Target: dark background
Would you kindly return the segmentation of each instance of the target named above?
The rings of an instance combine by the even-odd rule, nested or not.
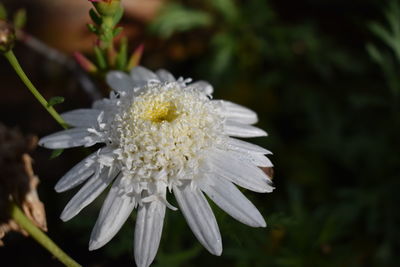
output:
[[[214,206],[225,248],[221,257],[212,256],[198,243],[179,212],[168,211],[160,248],[154,266],[397,266],[400,239],[399,228],[400,113],[399,104],[400,82],[400,11],[397,1],[367,0],[342,1],[314,0],[291,1],[287,0],[245,0],[162,1],[124,0],[130,5],[122,22],[129,37],[131,50],[144,41],[145,49],[142,65],[151,69],[166,68],[177,76],[208,80],[216,87],[214,97],[226,99],[251,107],[260,115],[259,127],[269,132],[269,138],[258,138],[253,141],[273,151],[275,192],[268,194],[245,193],[266,217],[268,228],[254,229],[238,223]],[[88,207],[70,222],[64,223],[57,217],[76,190],[58,195],[53,189],[57,179],[84,157],[79,149],[66,150],[59,158],[49,160],[51,152],[39,147],[33,154],[35,171],[41,179],[39,194],[46,207],[49,231],[48,235],[83,266],[134,266],[132,247],[133,243],[134,214],[117,236],[102,249],[92,252],[87,251],[87,244],[104,196]],[[11,13],[21,7],[27,8],[29,20],[25,30],[67,56],[78,50],[89,54],[93,38],[86,30],[88,4],[85,0],[73,1],[3,1]],[[63,96],[67,100],[56,107],[60,111],[89,107],[93,96],[83,89],[78,69],[60,63],[22,43],[18,43],[15,52],[33,82],[46,97]],[[0,121],[8,126],[17,127],[25,134],[45,135],[61,129],[24,87],[5,60],[0,58]],[[49,253],[32,240],[17,234],[9,234],[5,240],[6,246],[0,249],[0,266],[61,266]],[[99,78],[91,77],[100,94],[107,89]]]

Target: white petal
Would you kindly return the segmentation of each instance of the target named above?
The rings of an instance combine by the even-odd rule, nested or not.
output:
[[[173,190],[176,199],[190,228],[201,244],[211,253],[215,255],[221,255],[222,251],[222,242],[218,226],[214,215],[203,193],[196,188],[192,189],[190,185],[180,187],[174,186]]]
[[[97,100],[93,102],[92,107],[94,109],[96,109],[102,111],[109,111],[115,108],[115,103],[114,101],[107,98],[102,98],[104,99]]]
[[[82,146],[90,142],[86,139],[91,135],[86,129],[82,128],[72,128],[74,129],[69,129],[54,133],[43,138],[39,140],[39,145],[48,148],[52,149],[67,148]]]
[[[67,112],[61,114],[62,117],[66,122],[68,124],[75,127],[89,127],[94,125],[97,123],[97,119],[101,112],[100,110],[92,109],[76,109],[78,110],[74,110]]]
[[[216,101],[212,101],[217,104],[219,107],[220,114],[222,115],[229,120],[231,120],[239,123],[248,124],[254,124],[258,122],[258,117],[256,113],[250,109],[232,102],[227,101],[223,100],[214,100]]]
[[[231,151],[232,154],[236,154],[234,155],[239,159],[243,161],[245,161],[260,167],[273,167],[273,165],[271,161],[265,156],[263,154],[251,152],[245,152]]]
[[[149,80],[150,81],[152,80],[155,81],[159,81],[159,79],[157,75],[151,71],[141,66],[136,66],[131,70],[130,75],[133,81],[134,87],[141,87],[147,85]]]
[[[272,192],[275,187],[271,186],[272,182],[268,177],[261,169],[250,163],[241,160],[237,158],[235,154],[226,151],[216,150],[211,151],[208,155],[208,162],[212,169],[213,175],[221,176],[244,188],[251,190],[255,192]]]
[[[81,161],[77,164],[64,175],[56,184],[55,189],[58,192],[63,192],[68,190],[80,184],[90,177],[90,176],[94,174],[97,163],[95,160],[97,157],[97,151]]]
[[[212,179],[212,185],[208,184],[203,184],[202,189],[218,206],[234,218],[239,221],[247,225],[254,227],[266,227],[265,220],[257,209],[231,182],[219,177],[209,177],[209,179]]]
[[[169,72],[167,70],[163,69],[159,69],[156,73],[159,78],[161,82],[172,82],[176,81],[175,77]]]
[[[84,208],[88,205],[102,193],[106,187],[110,184],[117,174],[119,170],[113,171],[109,174],[109,168],[103,168],[100,172],[94,175],[76,194],[68,203],[64,209],[60,217],[64,221],[68,221],[80,212]]]
[[[193,88],[203,93],[204,95],[211,96],[214,90],[212,86],[212,85],[205,81],[198,81],[189,85],[188,88]]]
[[[239,152],[253,152],[263,154],[271,154],[273,153],[264,148],[254,144],[240,140],[232,138],[229,138],[227,141],[228,148]]]
[[[250,125],[239,123],[233,121],[227,120],[224,124],[224,133],[230,136],[241,137],[245,138],[254,137],[267,136],[267,133],[263,130],[259,128]]]
[[[119,92],[123,91],[128,92],[133,89],[134,86],[131,77],[127,74],[121,71],[111,71],[107,73],[106,77],[106,81],[109,86],[114,90]]]
[[[126,194],[120,187],[121,174],[116,180],[112,186],[105,200],[100,212],[99,216],[93,229],[91,235],[89,245],[89,250],[94,250],[99,248],[103,246],[111,240],[120,229],[128,218],[132,212],[135,206],[135,198]]]
[[[161,237],[165,213],[166,206],[160,201],[155,201],[145,203],[139,207],[137,215],[135,230],[134,249],[135,261],[138,267],[148,267],[152,262],[156,256],[160,241]]]

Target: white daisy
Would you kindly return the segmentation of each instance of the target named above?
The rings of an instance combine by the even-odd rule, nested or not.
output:
[[[57,192],[66,191],[86,181],[83,187],[69,202],[62,213],[61,219],[66,221],[72,218],[97,197],[111,184],[108,194],[91,235],[89,246],[90,250],[98,249],[111,240],[127,219],[135,207],[138,207],[135,232],[134,251],[136,264],[140,267],[148,267],[155,257],[160,241],[166,208],[177,210],[167,200],[166,191],[172,192],[191,229],[201,244],[212,254],[220,255],[222,251],[222,241],[216,220],[203,192],[220,207],[238,221],[253,227],[266,227],[265,220],[254,206],[237,188],[234,184],[256,192],[269,192],[273,190],[271,179],[258,167],[272,167],[271,163],[265,156],[270,151],[258,146],[229,136],[244,138],[266,136],[266,132],[251,125],[257,122],[256,113],[244,107],[227,101],[211,100],[212,86],[202,81],[191,83],[190,79],[175,79],[168,71],[160,70],[154,73],[142,67],[135,67],[129,75],[118,71],[108,73],[107,82],[115,91],[111,92],[110,97],[94,102],[92,109],[79,109],[61,114],[68,124],[74,127],[42,138],[39,143],[46,148],[55,149],[83,146],[88,147],[100,142],[104,146],[80,162],[62,177],[55,187]]]

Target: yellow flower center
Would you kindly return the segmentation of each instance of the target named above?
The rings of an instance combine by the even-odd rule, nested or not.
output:
[[[171,102],[170,101],[166,101],[154,100],[155,101],[150,101],[146,103],[145,104],[143,118],[150,121],[158,123],[164,121],[170,122],[174,120],[177,116],[176,110],[176,106]]]

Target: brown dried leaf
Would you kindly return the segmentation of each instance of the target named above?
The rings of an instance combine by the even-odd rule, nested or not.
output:
[[[0,246],[5,245],[1,240],[7,232],[16,231],[26,236],[28,235],[24,230],[19,227],[17,223],[10,218],[9,213],[9,209],[11,201],[15,201],[22,209],[27,217],[37,226],[47,232],[47,225],[44,205],[39,199],[37,192],[37,187],[39,183],[39,179],[34,173],[32,166],[32,158],[26,153],[35,149],[37,145],[37,137],[33,136],[24,137],[18,130],[8,128],[0,123]]]

